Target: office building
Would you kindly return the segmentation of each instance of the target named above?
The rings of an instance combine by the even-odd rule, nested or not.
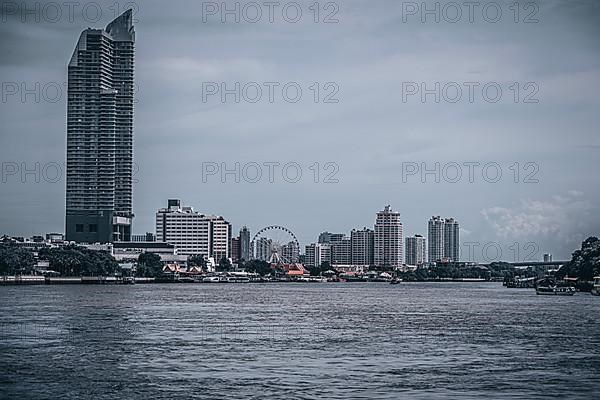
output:
[[[404,260],[403,249],[403,226],[400,220],[400,213],[393,211],[389,205],[381,211],[377,213],[374,232],[374,266],[389,267],[393,268],[401,266]]]
[[[426,261],[426,250],[427,252],[426,241],[423,236],[417,234],[417,235],[411,237],[407,237],[405,242],[406,264],[412,266],[418,266],[424,264]]]
[[[133,216],[132,202],[133,145],[134,89],[134,54],[135,32],[132,23],[132,11],[128,10],[110,23],[105,29],[87,29],[82,32],[68,65],[66,165],[66,240],[82,243],[105,243],[131,240],[131,228]]]

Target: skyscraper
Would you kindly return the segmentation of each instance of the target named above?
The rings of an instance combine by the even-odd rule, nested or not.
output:
[[[358,265],[369,266],[374,264],[374,231],[367,228],[360,230],[351,230],[351,263],[354,265]]]
[[[443,219],[439,216],[434,216],[429,220],[428,227],[428,260],[431,262],[442,261],[448,261],[459,262],[459,257],[460,244],[459,235],[459,223],[453,218],[449,218]]]
[[[433,216],[428,223],[428,262],[434,262],[442,260],[444,256],[444,220],[439,216]]]
[[[134,98],[134,53],[135,33],[132,21],[132,11],[128,10],[110,23],[103,29],[87,29],[82,32],[68,65],[66,187],[66,240],[91,243],[100,242],[131,241],[132,207],[133,134]]]
[[[381,211],[377,213],[375,225],[374,242],[374,264],[377,266],[394,267],[398,267],[402,265],[404,259],[403,252],[403,226],[400,220],[400,213],[392,211],[391,207],[388,205]]]
[[[426,241],[424,237],[418,234],[411,237],[407,237],[405,245],[406,260],[406,264],[414,266],[421,265],[426,261]]]
[[[251,256],[250,241],[250,231],[245,225],[240,231],[239,235],[240,241],[240,258],[245,261],[249,261]]]
[[[450,261],[457,262],[459,261],[459,223],[453,218],[447,218],[444,222],[444,258]]]

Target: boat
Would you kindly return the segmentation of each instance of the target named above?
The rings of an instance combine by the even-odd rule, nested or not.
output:
[[[220,279],[219,278],[218,276],[206,276],[208,277],[204,277],[202,280],[203,283],[218,283]]]
[[[390,282],[390,284],[398,284],[402,282],[402,279],[397,278],[393,278]]]
[[[596,296],[600,296],[600,276],[596,276],[595,278],[594,276],[593,288],[592,286],[591,294]]]
[[[551,278],[547,277],[539,281],[536,286],[536,295],[552,295],[571,296],[575,294],[575,288],[570,286],[558,286],[555,281]]]
[[[123,284],[127,284],[131,285],[135,284],[135,278],[133,277],[124,277],[122,282]]]

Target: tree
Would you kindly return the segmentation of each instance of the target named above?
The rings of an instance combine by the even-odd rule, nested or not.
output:
[[[247,272],[253,273],[257,273],[262,276],[269,275],[272,271],[271,266],[268,262],[259,260],[250,260],[244,264],[244,268],[245,268]]]
[[[137,272],[138,276],[145,277],[151,277],[156,278],[161,276],[162,272],[163,264],[161,258],[158,254],[152,253],[141,253],[138,258],[138,265]]]
[[[600,240],[596,237],[588,237],[582,244],[580,249],[573,252],[571,261],[561,267],[556,276],[561,279],[566,276],[578,278],[583,281],[591,281],[594,276],[600,275]]]
[[[232,266],[232,265],[228,258],[224,257],[219,261],[219,263],[217,267],[217,271],[222,272],[226,272],[231,270]]]

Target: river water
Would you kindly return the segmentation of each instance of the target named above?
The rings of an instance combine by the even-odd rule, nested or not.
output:
[[[579,292],[573,297],[538,296],[530,289],[507,289],[496,283],[406,283],[395,285],[381,283],[351,284],[240,284],[97,286],[92,285],[62,286],[0,287],[0,397],[10,399],[253,399],[280,398],[284,399],[351,398],[373,399],[498,398],[596,398],[600,392],[600,298]]]

